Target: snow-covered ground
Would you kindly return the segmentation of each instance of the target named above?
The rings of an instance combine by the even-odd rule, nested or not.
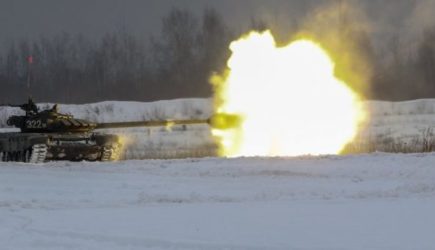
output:
[[[368,122],[365,127],[360,132],[355,141],[356,147],[361,147],[363,151],[417,152],[435,150],[435,99],[423,99],[419,100],[400,102],[370,101],[364,102],[368,112]]]
[[[50,163],[42,165],[0,163],[0,235],[1,249],[383,249],[435,249],[435,154],[372,154],[370,155],[279,158],[198,159],[127,161],[115,163]]]

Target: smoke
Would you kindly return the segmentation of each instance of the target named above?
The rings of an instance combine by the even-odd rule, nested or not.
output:
[[[416,1],[416,4],[414,10],[413,10],[411,15],[407,20],[407,28],[416,32],[420,32],[424,30],[425,28],[432,27],[435,23],[434,11],[435,9],[435,1],[431,0],[418,0],[420,1]]]
[[[307,13],[295,38],[305,38],[307,37],[319,42],[329,53],[335,63],[335,73],[337,77],[345,82],[356,92],[362,97],[370,97],[370,81],[372,77],[372,67],[374,64],[374,54],[370,39],[371,29],[371,25],[363,7],[356,1],[330,1],[325,4],[321,5]]]
[[[400,100],[433,97],[435,93],[435,77],[433,73],[435,56],[435,4],[434,0],[397,0],[393,1],[373,0],[335,0],[306,5],[310,7],[291,32],[296,34],[292,39],[303,37],[311,38],[317,41],[328,51],[336,64],[336,76],[344,81],[362,97],[369,99],[379,99]]]
[[[377,52],[378,60],[379,64],[382,68],[378,70],[374,84],[377,88],[375,91],[379,99],[398,100],[404,100],[424,98],[433,98],[435,95],[435,74],[433,73],[435,68],[435,17],[433,14],[435,11],[435,1],[429,0],[418,0],[414,1],[399,1],[399,5],[392,9],[396,16],[395,20],[388,16],[390,18],[386,24],[377,28],[378,32],[373,34],[374,40],[384,49]]]
[[[418,47],[419,43],[421,43],[424,38],[424,33],[428,30],[434,29],[435,25],[435,15],[434,17],[435,9],[435,1],[431,0],[420,0],[415,2],[415,4],[411,13],[408,18],[405,19],[403,31],[401,35],[401,43],[405,52],[415,52]]]

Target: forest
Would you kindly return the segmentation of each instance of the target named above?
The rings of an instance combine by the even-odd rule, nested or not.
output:
[[[74,34],[63,32],[50,37],[41,36],[36,39],[22,39],[5,45],[6,49],[0,52],[0,103],[22,103],[29,95],[42,102],[82,103],[109,100],[127,100],[146,101],[192,97],[211,97],[213,87],[208,83],[211,75],[216,72],[222,72],[230,55],[229,43],[250,30],[263,30],[269,28],[266,22],[253,18],[250,27],[238,31],[228,24],[214,8],[206,8],[199,17],[188,10],[173,8],[161,21],[160,33],[143,40],[124,27],[108,33],[97,39],[91,39],[82,34]],[[366,67],[370,67],[370,74],[363,83],[371,87],[365,95],[367,99],[386,100],[404,100],[435,97],[435,29],[425,30],[414,53],[406,54],[391,40],[388,52],[392,59],[385,62],[383,53],[374,50],[368,35],[351,33],[347,39],[354,40],[359,54],[365,56]]]

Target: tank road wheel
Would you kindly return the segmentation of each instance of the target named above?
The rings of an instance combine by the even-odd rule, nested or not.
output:
[[[28,149],[24,151],[23,156],[23,162],[29,162],[30,160],[31,155],[31,151],[32,150]]]
[[[32,146],[31,153],[28,162],[31,163],[42,163],[45,161],[47,153],[47,145],[43,144],[36,144]]]
[[[105,146],[104,145],[102,152],[101,161],[115,161],[119,159],[121,147],[120,148],[120,144],[111,144],[113,145]]]
[[[5,162],[22,162],[39,163],[43,162],[45,159],[47,151],[47,149],[46,145],[42,144],[40,145],[35,145],[30,149],[24,151],[8,152],[0,152],[0,161]]]
[[[20,154],[19,161],[21,162],[25,162],[25,163],[29,162],[30,157],[31,153],[31,151],[29,150],[23,150],[25,151],[21,151]]]

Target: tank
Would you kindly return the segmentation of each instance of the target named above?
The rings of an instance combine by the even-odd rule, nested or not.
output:
[[[8,105],[8,106],[20,108],[26,113],[22,116],[12,116],[7,120],[7,124],[20,129],[20,132],[16,132],[0,133],[0,161],[9,161],[37,163],[60,160],[77,161],[85,160],[90,161],[114,161],[118,159],[121,152],[122,146],[120,136],[113,134],[98,133],[94,130],[110,128],[141,127],[182,125],[197,124],[215,124],[215,127],[225,127],[234,126],[238,119],[229,115],[216,115],[209,119],[188,120],[140,121],[105,123],[96,123],[76,118],[70,115],[59,113],[57,104],[52,107],[52,108],[40,111],[30,97],[27,103],[20,105]]]

